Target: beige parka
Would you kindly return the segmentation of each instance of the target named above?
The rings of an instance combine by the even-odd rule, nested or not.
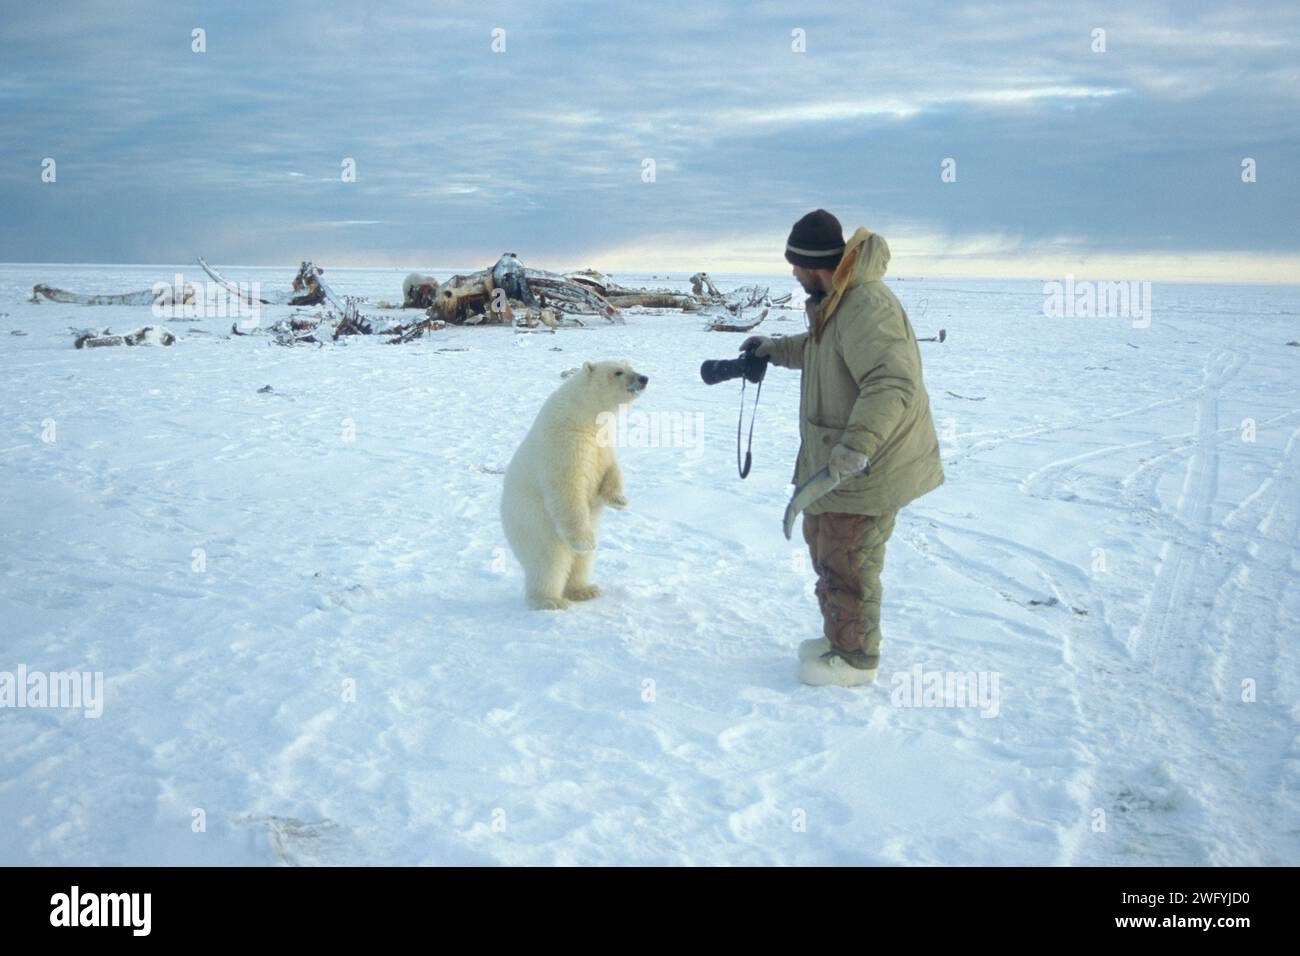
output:
[[[784,367],[801,369],[801,442],[793,482],[800,486],[828,464],[832,448],[839,442],[867,455],[870,466],[869,476],[849,479],[805,510],[810,514],[837,513],[880,515],[900,508],[944,483],[938,441],[923,380],[920,350],[904,308],[883,280],[891,253],[884,237],[860,227],[850,239],[833,277],[833,290],[818,302],[811,297],[805,307],[809,332],[775,339],[771,361]]]

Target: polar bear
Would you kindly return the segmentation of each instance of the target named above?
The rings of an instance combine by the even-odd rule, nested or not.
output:
[[[403,303],[402,308],[427,308],[433,304],[439,288],[439,283],[433,276],[416,273],[412,273],[403,280]]]
[[[625,362],[586,362],[549,396],[506,470],[501,508],[502,522],[508,542],[526,572],[526,598],[531,608],[555,610],[599,596],[599,588],[588,581],[596,547],[596,528],[604,504],[620,510],[627,506],[621,473],[605,415],[615,415],[619,407],[639,397],[649,381]]]

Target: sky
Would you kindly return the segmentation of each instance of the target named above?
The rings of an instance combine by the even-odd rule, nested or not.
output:
[[[486,266],[508,250],[536,268],[779,273],[789,271],[781,253],[793,221],[814,208],[828,208],[850,232],[863,225],[890,240],[893,272],[905,275],[1076,276],[1106,279],[1300,282],[1300,3],[742,3],[276,2],[0,2],[0,261],[184,263],[199,255],[225,265],[318,263],[325,266]],[[1254,160],[1255,182],[1242,182],[1246,159]]]

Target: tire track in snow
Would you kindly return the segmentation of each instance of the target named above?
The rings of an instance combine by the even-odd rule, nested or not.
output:
[[[1081,819],[1065,840],[1067,862],[1123,862],[1128,851],[1163,862],[1204,862],[1197,847],[1190,848],[1177,836],[1178,826],[1168,827],[1163,812],[1181,806],[1187,793],[1158,757],[1183,736],[1164,725],[1161,712],[1167,705],[1163,694],[1153,701],[1151,676],[1134,669],[1135,635],[1143,634],[1138,626],[1121,645],[1117,638],[1101,587],[1090,581],[1088,603],[1093,613],[1080,625],[1098,637],[1089,643],[1089,658],[1075,671],[1079,718],[1077,733],[1093,756],[1079,808]],[[1220,388],[1241,368],[1235,357],[1221,353],[1204,364],[1202,384],[1184,397],[1197,397],[1195,445],[1213,450],[1193,459],[1177,513],[1207,521],[1217,479],[1217,405]],[[1032,472],[1019,486],[1022,493],[1050,499],[1058,496],[1052,493],[1082,463],[1184,437],[1178,435],[1116,445],[1058,460]],[[1151,598],[1162,602],[1168,618],[1195,565],[1180,549],[1164,590]],[[1098,834],[1091,828],[1097,809],[1104,812],[1108,830]],[[1158,459],[1174,459],[1178,449],[1158,455]],[[1134,507],[1120,509],[1126,516],[1139,512]],[[1188,808],[1193,815],[1199,812],[1199,804]],[[1121,495],[1129,481],[1121,479]],[[1153,729],[1159,746],[1152,747]],[[1159,507],[1149,509],[1159,517]]]
[[[1175,515],[1161,508],[1157,490],[1166,475],[1193,453],[1197,441],[1192,440],[1183,442],[1145,461],[1121,480],[1120,493],[1123,499],[1123,510],[1137,517],[1145,523],[1160,523],[1167,534],[1194,533],[1194,529]],[[1249,503],[1250,498],[1263,492],[1268,481],[1239,504],[1220,524],[1217,533],[1230,537],[1249,537],[1236,531],[1232,526],[1234,513]],[[1300,409],[1293,409],[1259,422],[1260,429],[1300,414]],[[1229,425],[1218,429],[1218,434],[1239,433],[1239,425]],[[1188,432],[1153,441],[1193,438],[1193,433]]]
[[[1147,660],[1155,677],[1170,673],[1170,665],[1162,666],[1162,651],[1169,643],[1176,624],[1198,624],[1203,615],[1194,611],[1197,620],[1187,621],[1185,612],[1192,607],[1191,592],[1199,574],[1202,553],[1201,542],[1171,536],[1161,550],[1161,563],[1145,613],[1129,635],[1129,652]],[[1218,486],[1219,453],[1218,442],[1218,410],[1220,389],[1241,369],[1240,357],[1227,353],[1216,353],[1207,360],[1203,368],[1204,380],[1195,411],[1194,428],[1196,438],[1183,486],[1173,508],[1177,523],[1196,529],[1203,538],[1210,532],[1214,499]],[[1180,655],[1167,660],[1178,663],[1186,670],[1186,645],[1185,641],[1179,645]]]
[[[1022,493],[1051,500],[1082,464],[1142,448],[1180,441],[1121,480],[1121,493],[1132,511],[1149,513],[1170,536],[1150,599],[1127,642],[1131,662],[1089,658],[1079,672],[1082,693],[1070,693],[1079,717],[1079,737],[1098,750],[1097,771],[1088,782],[1090,805],[1120,811],[1120,840],[1087,845],[1088,826],[1078,825],[1063,841],[1063,856],[1070,862],[1094,849],[1105,848],[1098,858],[1114,863],[1114,851],[1133,850],[1167,862],[1243,862],[1268,842],[1269,825],[1258,826],[1259,818],[1282,819],[1279,803],[1228,832],[1214,831],[1192,842],[1180,834],[1188,817],[1198,822],[1221,805],[1249,805],[1253,794],[1281,795],[1286,789],[1278,767],[1292,735],[1257,746],[1259,711],[1233,709],[1230,695],[1207,716],[1203,688],[1214,668],[1269,674],[1277,672],[1281,635],[1288,633],[1282,598],[1287,592],[1285,575],[1274,575],[1275,642],[1263,661],[1254,642],[1240,645],[1252,659],[1235,664],[1229,646],[1212,655],[1202,638],[1211,619],[1234,620],[1248,563],[1261,547],[1271,551],[1274,565],[1290,559],[1297,515],[1287,496],[1300,429],[1293,433],[1274,472],[1216,527],[1211,515],[1218,489],[1220,438],[1238,426],[1219,427],[1219,395],[1245,364],[1240,355],[1222,351],[1205,360],[1202,384],[1188,395],[1198,398],[1192,431],[1110,446],[1061,459],[1033,471],[1019,484]],[[1002,550],[1008,560],[1028,561],[1063,603],[1077,603],[1053,577],[1053,570],[1068,580],[1082,573],[1013,540],[975,533],[983,546]],[[1095,642],[1095,650],[1118,646],[1104,600],[1083,574],[1087,598],[1076,599],[1093,612],[1078,624],[1111,639]],[[968,563],[961,572],[1010,600],[1023,581],[995,568]],[[1183,461],[1188,469],[1172,513],[1161,508],[1156,492],[1161,476]],[[1266,534],[1262,546],[1232,528],[1242,515],[1264,513],[1255,530],[1263,533],[1276,521],[1282,536]],[[1217,577],[1207,565],[1206,542],[1237,558]],[[1141,665],[1149,686],[1130,670],[1134,657]],[[1267,420],[1271,424],[1300,412],[1295,408]],[[1222,770],[1211,775],[1191,771],[1208,765]],[[1213,599],[1195,604],[1208,585]],[[949,558],[965,560],[958,550],[950,549]],[[929,550],[924,540],[912,541],[919,550]],[[1264,725],[1277,726],[1276,713]],[[1064,643],[1070,634],[1057,629]]]
[[[1188,596],[1193,625],[1182,632],[1191,634],[1194,646],[1184,652],[1182,673],[1171,684],[1171,696],[1187,723],[1204,723],[1204,737],[1191,741],[1196,772],[1184,784],[1206,806],[1251,806],[1253,814],[1234,817],[1235,830],[1215,830],[1211,862],[1280,863],[1294,858],[1298,841],[1285,824],[1283,769],[1295,755],[1295,722],[1285,716],[1291,699],[1279,692],[1279,677],[1284,674],[1282,640],[1294,633],[1295,621],[1287,621],[1287,603],[1297,538],[1296,454],[1300,447],[1300,431],[1292,431],[1271,473],[1215,526],[1208,522],[1208,505],[1204,505],[1205,537],[1218,561],[1203,547],[1194,553],[1197,573]],[[1274,618],[1272,640],[1266,644],[1252,638],[1259,621]],[[1244,702],[1242,680],[1255,679],[1259,696],[1254,703]],[[1265,573],[1262,588],[1251,585],[1253,568]],[[1252,622],[1251,634],[1235,635],[1237,622]],[[1254,518],[1249,531],[1236,528]],[[1266,424],[1288,417],[1291,412],[1267,420]],[[1169,615],[1161,621],[1168,628]]]
[[[1300,764],[1296,715],[1292,711],[1294,688],[1288,688],[1283,643],[1298,631],[1292,600],[1300,533],[1300,479],[1296,478],[1300,446],[1299,427],[1291,433],[1271,474],[1222,521],[1221,530],[1254,517],[1253,532],[1225,565],[1212,598],[1213,619],[1219,622],[1205,649],[1210,657],[1212,699],[1219,701],[1212,724],[1215,757],[1232,769],[1220,778],[1220,801],[1229,800],[1257,808],[1252,823],[1236,841],[1244,850],[1263,850],[1262,863],[1290,863],[1300,852],[1300,840],[1286,822],[1288,790],[1295,790],[1287,769]],[[1272,619],[1272,639],[1267,644],[1254,638],[1260,621]],[[1253,682],[1257,697],[1248,703],[1245,693],[1246,680]],[[1221,545],[1226,537],[1218,530],[1212,533]],[[1237,622],[1248,625],[1239,635]]]
[[[1187,393],[1173,397],[1160,399],[1124,410],[1099,417],[1064,423],[1056,423],[1003,433],[993,433],[992,437],[980,440],[965,448],[944,456],[945,467],[962,461],[976,454],[987,451],[1007,443],[1025,438],[1035,438],[1095,425],[1105,424],[1160,408],[1181,403],[1203,394],[1207,384],[1203,383]],[[972,433],[965,436],[967,440],[977,437],[980,433]]]
[[[1215,808],[1254,805],[1260,784],[1277,794],[1282,782],[1270,783],[1280,762],[1277,744],[1258,745],[1250,721],[1263,713],[1235,709],[1215,677],[1230,649],[1211,642],[1212,622],[1233,620],[1239,597],[1232,589],[1250,547],[1229,548],[1230,524],[1253,501],[1273,514],[1285,496],[1264,497],[1268,481],[1287,470],[1295,435],[1273,475],[1216,527],[1212,516],[1221,470],[1219,436],[1236,428],[1219,428],[1219,395],[1244,364],[1239,355],[1220,351],[1207,358],[1194,418],[1194,440],[1144,463],[1121,482],[1121,491],[1136,510],[1139,496],[1162,522],[1167,538],[1149,598],[1125,643],[1135,668],[1120,686],[1095,676],[1085,698],[1102,704],[1095,711],[1110,724],[1103,785],[1092,797],[1097,807],[1121,811],[1123,825],[1110,840],[1093,844],[1089,860],[1123,862],[1125,853],[1169,863],[1260,863],[1259,850],[1269,845],[1269,827],[1258,822],[1273,813],[1219,815],[1236,826],[1229,831],[1215,817]],[[1161,475],[1185,456],[1186,474],[1171,513],[1160,509],[1156,491]],[[1215,574],[1211,550],[1230,557],[1226,572]],[[1276,652],[1261,667],[1276,670]],[[1277,421],[1296,413],[1292,410],[1269,420]],[[1246,785],[1248,775],[1265,780]],[[1294,523],[1294,508],[1285,520]]]

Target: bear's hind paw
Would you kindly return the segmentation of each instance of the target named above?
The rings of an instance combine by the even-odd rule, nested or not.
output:
[[[567,597],[530,597],[528,603],[531,608],[537,610],[564,610],[569,608],[572,602]]]
[[[578,602],[591,600],[597,597],[601,594],[601,590],[598,585],[590,584],[582,586],[565,589],[565,597]]]
[[[622,494],[614,495],[604,496],[605,503],[617,510],[622,510],[628,507],[629,502]]]

